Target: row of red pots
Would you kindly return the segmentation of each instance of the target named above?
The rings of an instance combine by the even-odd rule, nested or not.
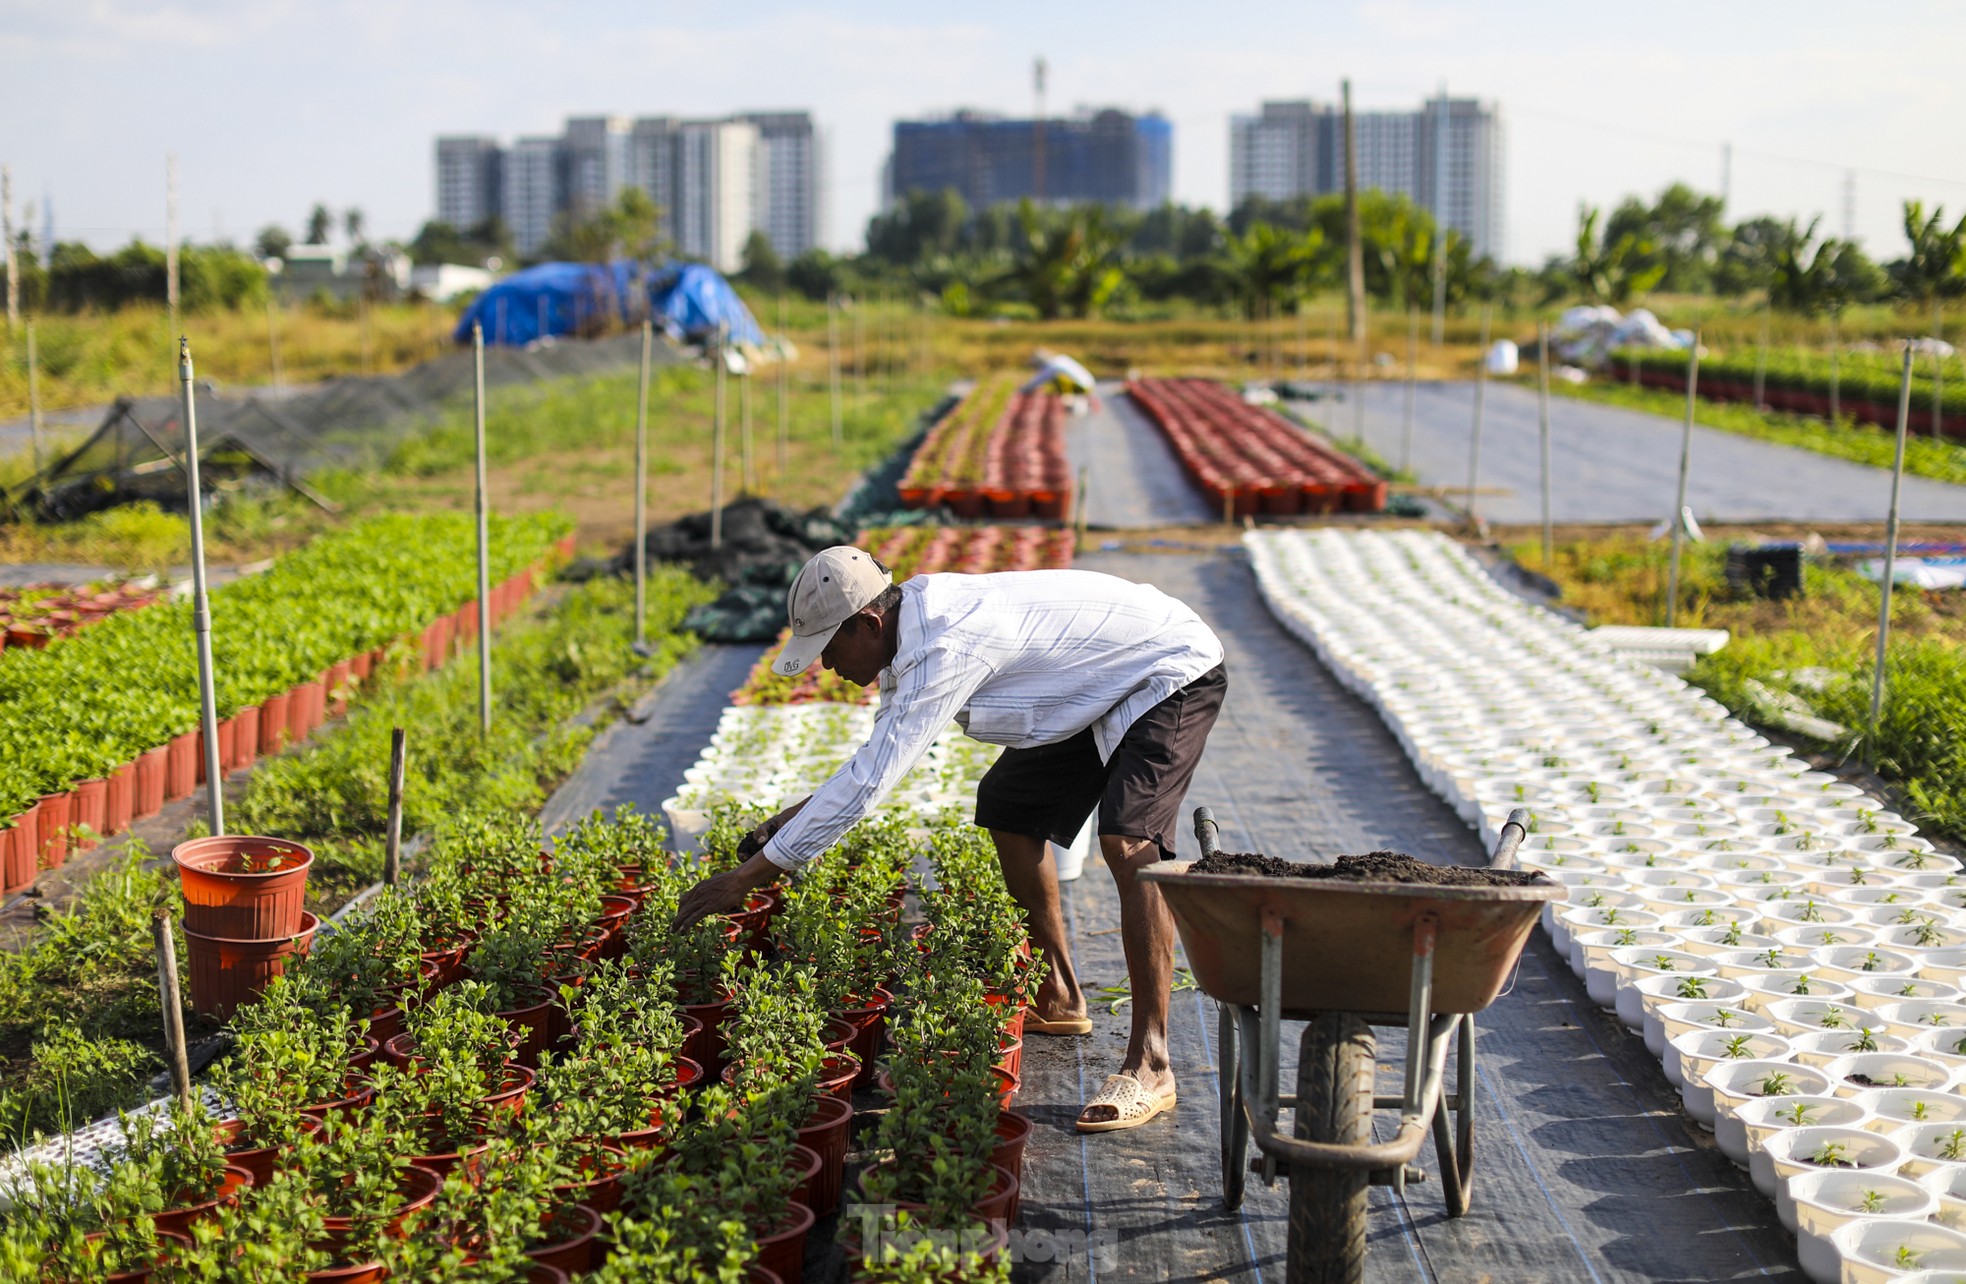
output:
[[[1764,383],[1760,403],[1769,408],[1828,419],[1831,406],[1826,384],[1820,388],[1782,387]],[[1895,428],[1897,409],[1896,403],[1881,403],[1843,393],[1835,406],[1839,417],[1886,428]],[[1755,393],[1752,380],[1716,378],[1703,370],[1697,387],[1700,400],[1754,403]],[[1636,381],[1647,387],[1683,393],[1687,379],[1684,370],[1640,368]],[[1929,398],[1914,397],[1908,418],[1908,432],[1928,435],[1933,432],[1934,409]],[[1966,437],[1966,420],[1956,415],[1949,418],[1939,413],[1939,427],[1948,437]]]
[[[0,652],[10,645],[22,649],[42,649],[55,639],[71,636],[119,611],[140,609],[161,599],[155,590],[118,590],[95,594],[63,593],[19,607],[12,606],[13,599],[0,599]]]

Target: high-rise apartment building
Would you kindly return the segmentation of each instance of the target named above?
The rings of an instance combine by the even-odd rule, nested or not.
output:
[[[1418,110],[1354,112],[1359,186],[1406,195],[1467,238],[1475,253],[1501,259],[1506,253],[1502,121],[1496,104],[1442,96],[1427,101]],[[1263,102],[1259,114],[1232,117],[1230,144],[1230,196],[1232,207],[1251,195],[1276,200],[1341,192],[1344,180],[1343,117],[1338,107],[1309,101]]]
[[[974,209],[1029,198],[1049,204],[1096,202],[1147,209],[1170,199],[1172,124],[1158,114],[1137,115],[1110,109],[1042,121],[1005,119],[973,111],[961,111],[946,119],[896,122],[887,170],[887,196],[890,202],[912,191],[957,190]]]
[[[496,139],[480,136],[439,137],[436,144],[436,218],[460,230],[470,229],[501,213],[501,172],[503,152]]]
[[[583,218],[609,206],[630,186],[648,194],[661,211],[660,231],[683,253],[730,272],[741,266],[743,245],[753,231],[764,231],[781,257],[790,258],[821,245],[823,169],[820,139],[808,112],[780,111],[745,114],[713,120],[602,115],[568,118],[560,138],[523,138],[507,150],[485,137],[445,137],[436,146],[438,217],[463,229],[494,213],[503,215],[521,256],[537,255],[561,217]]]

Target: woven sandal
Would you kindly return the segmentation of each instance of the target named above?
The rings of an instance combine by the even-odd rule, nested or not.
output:
[[[1089,1035],[1093,1027],[1090,1017],[1063,1017],[1049,1020],[1039,1017],[1034,1008],[1027,1011],[1022,1029],[1023,1033],[1062,1036]]]
[[[1164,1096],[1156,1097],[1135,1077],[1117,1073],[1107,1077],[1096,1095],[1083,1107],[1075,1127],[1082,1133],[1099,1133],[1137,1128],[1164,1112],[1174,1108],[1177,1101],[1176,1093],[1171,1090]],[[1085,1115],[1095,1107],[1107,1107],[1115,1113],[1111,1119],[1088,1120]]]

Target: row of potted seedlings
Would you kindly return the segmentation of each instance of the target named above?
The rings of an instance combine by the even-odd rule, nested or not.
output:
[[[1004,527],[907,526],[869,529],[861,533],[858,543],[891,571],[897,584],[917,574],[948,572],[979,574],[998,572],[1069,568],[1075,543],[1071,532],[1030,526]],[[770,666],[780,647],[774,647],[758,661],[744,683],[730,698],[737,705],[778,705],[816,702],[872,703],[874,689],[850,684],[816,665],[795,679],[774,674]]]
[[[1014,374],[987,376],[927,434],[899,485],[900,500],[906,508],[948,507],[961,518],[1062,518],[1070,505],[1072,482],[1064,447],[1065,403],[1055,392],[1017,389]]]
[[[664,852],[662,829],[634,813],[583,822],[544,853],[536,825],[465,817],[443,836],[422,877],[376,896],[231,1016],[236,1048],[207,1075],[220,1112],[176,1107],[124,1120],[125,1146],[98,1166],[35,1162],[11,1183],[0,1265],[33,1261],[25,1276],[54,1280],[718,1280],[770,1284],[799,1279],[816,1220],[836,1217],[857,1276],[869,1279],[1008,1279],[1000,1248],[1014,1208],[1026,1121],[1006,1110],[1015,1093],[1022,1006],[1035,966],[983,835],[950,821],[928,835],[935,887],[921,896],[927,922],[903,924],[909,867],[921,838],[896,819],[865,825],[800,881],[756,895],[742,913],[672,934],[674,906],[705,870],[733,863],[735,842],[758,817],[726,810],[707,836],[702,863]],[[846,1181],[857,1138],[887,1151]],[[877,1122],[855,1116],[855,1091],[864,1107],[892,1101]]]
[[[75,588],[52,584],[38,584],[0,589],[0,650],[43,649],[55,640],[70,637],[117,612],[141,609],[162,599],[164,591],[151,584],[102,582]]]
[[[1521,860],[1565,884],[1570,896],[1547,910],[1543,926],[1593,998],[1645,1039],[1691,1115],[1774,1201],[1813,1280],[1896,1278],[1910,1267],[1966,1267],[1966,974],[1966,875],[1908,823],[1849,784],[1810,770],[1674,678],[1615,659],[1573,624],[1509,597],[1449,542],[1428,534],[1369,535],[1311,532],[1253,535],[1247,542],[1266,598],[1346,682],[1376,704],[1429,783],[1491,840],[1511,808],[1526,807],[1532,817]]]
[[[1216,505],[1239,516],[1382,511],[1388,498],[1387,484],[1346,455],[1322,443],[1274,411],[1249,404],[1221,383],[1201,378],[1143,378],[1129,381],[1126,391],[1168,438],[1184,470]]]
[[[311,737],[322,724],[342,714],[356,689],[393,668],[411,671],[436,667],[477,638],[474,536],[468,519],[441,516],[379,518],[319,539],[263,573],[214,590],[212,601],[220,763],[228,773]],[[203,785],[205,764],[188,603],[111,617],[84,636],[0,664],[0,668],[0,896],[31,885],[39,870],[65,864],[71,845],[84,851]],[[542,581],[548,558],[567,549],[562,520],[544,515],[494,523],[492,620],[503,621]]]

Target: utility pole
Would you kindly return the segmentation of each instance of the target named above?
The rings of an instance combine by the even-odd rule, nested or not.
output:
[[[1434,223],[1432,347],[1437,350],[1443,342],[1446,283],[1446,243],[1448,224],[1446,189],[1448,172],[1447,155],[1449,112],[1446,84],[1442,82],[1435,114],[1434,143]]]
[[[180,272],[179,267],[178,194],[177,156],[173,153],[167,155],[166,176],[167,189],[166,274],[167,306],[170,330],[176,333],[178,326]]]
[[[7,325],[10,337],[19,322],[19,271],[14,222],[11,169],[9,165],[0,165],[0,236],[4,237],[5,268],[7,277],[6,300]]]
[[[1543,569],[1547,573],[1553,569],[1553,542],[1549,381],[1549,326],[1544,321],[1538,327],[1539,371],[1538,381],[1541,482],[1541,512]]]
[[[1490,304],[1483,303],[1480,326],[1480,353],[1478,358],[1471,435],[1466,507],[1471,526],[1479,533],[1481,526],[1477,508],[1477,489],[1479,472],[1487,366],[1487,354],[1490,332]]]
[[[35,325],[30,321],[26,327],[27,366],[32,454],[33,466],[38,477],[43,460],[42,420],[38,386],[38,356]]]
[[[827,299],[828,344],[832,442],[836,450],[843,445],[843,427],[841,373],[837,295],[829,292]]]
[[[1047,61],[1039,56],[1034,63],[1033,73],[1035,94],[1035,109],[1033,143],[1033,166],[1032,187],[1034,204],[1042,207],[1046,191],[1046,91]]]
[[[1731,171],[1732,151],[1731,142],[1722,142],[1721,147],[1720,190],[1721,206],[1724,213],[1728,209],[1731,197]]]
[[[1347,257],[1347,311],[1349,338],[1355,349],[1362,353],[1366,342],[1363,261],[1358,211],[1356,133],[1351,100],[1351,86],[1348,78],[1341,81],[1342,117],[1344,136],[1344,203]]]

